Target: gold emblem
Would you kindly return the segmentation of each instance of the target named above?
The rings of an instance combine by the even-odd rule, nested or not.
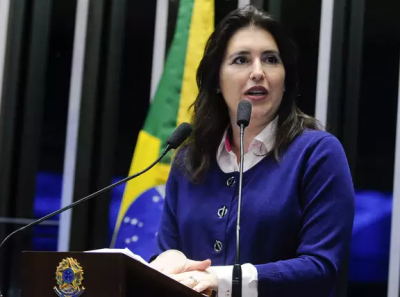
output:
[[[75,297],[79,296],[83,293],[85,289],[84,287],[80,287],[82,283],[83,279],[83,269],[75,259],[71,258],[67,258],[62,260],[57,268],[56,273],[56,280],[58,285],[58,289],[55,285],[54,290],[57,295],[61,297]]]

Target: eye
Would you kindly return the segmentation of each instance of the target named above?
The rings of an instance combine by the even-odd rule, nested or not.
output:
[[[275,56],[273,54],[272,56],[268,56],[265,58],[265,62],[271,64],[278,64],[280,60]]]
[[[236,57],[233,61],[233,64],[243,64],[248,62],[247,58],[243,56],[238,56],[240,57]]]

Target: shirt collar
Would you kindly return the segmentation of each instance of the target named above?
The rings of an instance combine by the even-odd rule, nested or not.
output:
[[[258,143],[265,146],[265,147],[268,153],[273,148],[275,141],[275,133],[277,126],[278,121],[278,117],[274,117],[276,118],[270,122],[255,138],[250,145],[250,148],[254,145]],[[217,151],[217,157],[221,154],[224,149],[228,152],[232,151],[231,150],[231,145],[229,140],[228,133],[230,126],[225,130],[225,131]]]

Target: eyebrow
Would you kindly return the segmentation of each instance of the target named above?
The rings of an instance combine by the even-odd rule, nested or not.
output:
[[[229,59],[235,56],[244,55],[249,55],[250,53],[250,51],[241,50],[241,51],[236,52],[230,55],[229,58]],[[267,50],[262,53],[263,54],[275,54],[279,56],[280,55],[278,51],[274,50]]]

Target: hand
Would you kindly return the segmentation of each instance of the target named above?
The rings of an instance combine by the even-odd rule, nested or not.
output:
[[[187,259],[185,255],[181,252],[177,250],[168,250],[157,257],[154,261],[150,263],[150,267],[159,271],[166,274],[176,274],[185,272],[198,270],[203,271],[211,266],[211,260],[197,261]]]
[[[186,286],[198,292],[202,292],[208,289],[211,290],[217,290],[218,286],[218,278],[215,272],[211,269],[207,269],[206,271],[192,271],[169,275],[168,276]]]

